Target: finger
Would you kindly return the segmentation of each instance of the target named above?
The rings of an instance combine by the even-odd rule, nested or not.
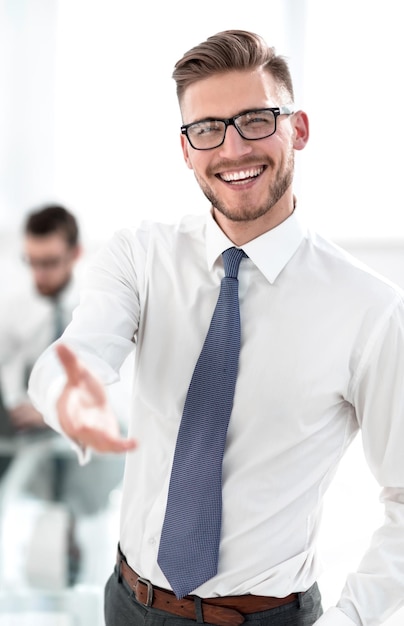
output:
[[[134,450],[137,446],[137,443],[133,440],[120,439],[118,440],[113,440],[105,444],[106,448],[99,450],[107,453],[107,451],[115,453],[123,453]]]
[[[58,343],[55,347],[57,355],[66,373],[68,382],[73,385],[77,385],[80,381],[82,375],[83,369],[78,359],[72,350],[62,343]]]
[[[55,345],[58,356],[65,370],[67,378],[67,383],[74,386],[77,386],[81,383],[86,384],[89,391],[93,396],[95,402],[104,403],[106,402],[106,395],[103,387],[98,380],[79,360],[73,351],[63,343]]]
[[[87,437],[82,435],[79,439],[80,445],[84,447],[90,447],[97,452],[108,453],[123,453],[134,450],[138,445],[135,439],[131,439],[115,438],[102,435],[103,436],[94,436],[94,434],[90,437],[88,437],[88,442],[86,442]]]

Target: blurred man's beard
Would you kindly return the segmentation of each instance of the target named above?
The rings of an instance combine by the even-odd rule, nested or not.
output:
[[[39,294],[46,297],[56,297],[60,292],[64,290],[66,286],[70,283],[72,276],[67,276],[64,281],[56,285],[45,285],[36,284],[36,289]]]

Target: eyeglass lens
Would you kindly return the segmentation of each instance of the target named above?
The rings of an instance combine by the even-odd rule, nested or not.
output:
[[[28,265],[34,270],[41,270],[48,271],[53,270],[57,268],[65,261],[65,257],[52,257],[37,259],[31,258],[23,255],[23,261]]]

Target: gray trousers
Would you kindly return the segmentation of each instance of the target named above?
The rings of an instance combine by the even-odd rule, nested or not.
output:
[[[133,593],[124,580],[120,581],[114,572],[107,582],[105,589],[105,626],[195,626],[196,621],[176,616],[170,613],[144,606],[136,600]],[[299,595],[299,601],[266,611],[246,615],[245,626],[312,626],[322,613],[321,599],[317,584],[315,584],[307,591]]]

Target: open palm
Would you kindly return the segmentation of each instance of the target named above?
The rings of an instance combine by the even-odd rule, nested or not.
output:
[[[122,437],[119,428],[119,422],[110,407],[106,393],[102,384],[78,359],[74,353],[65,344],[58,344],[56,348],[58,356],[65,371],[67,378],[65,386],[57,403],[58,416],[61,427],[67,436],[83,447],[90,447],[99,452],[124,452],[134,449],[136,445],[135,440]]]

